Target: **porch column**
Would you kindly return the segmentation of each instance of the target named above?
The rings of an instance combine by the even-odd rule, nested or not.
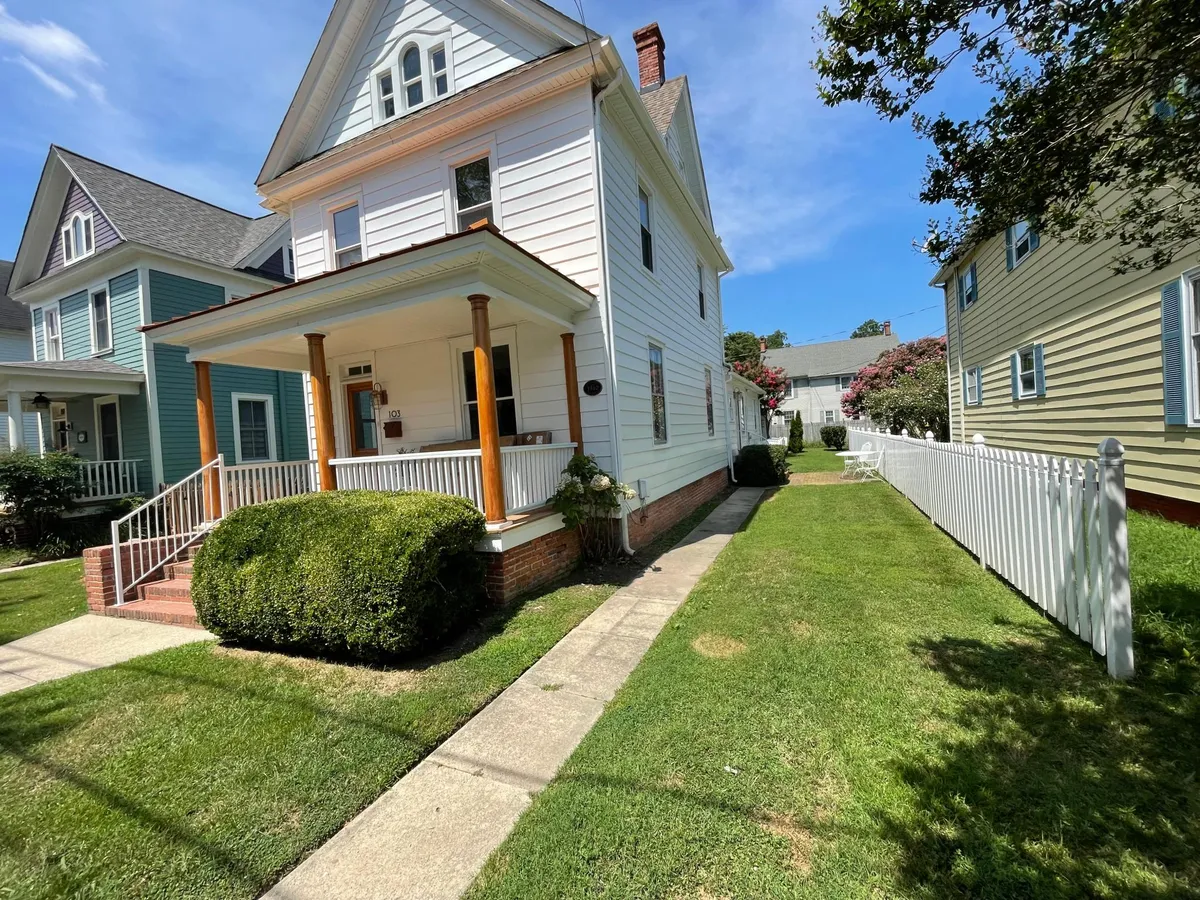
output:
[[[491,298],[486,295],[476,294],[468,298],[471,305],[474,342],[474,355],[482,463],[482,470],[485,516],[488,524],[505,522],[507,515],[496,401],[488,304]]]
[[[7,394],[7,423],[9,448],[13,451],[24,449],[24,436],[21,393],[10,390]]]
[[[570,440],[576,446],[576,455],[584,456],[584,450],[577,369],[573,333],[563,333],[561,337],[563,344],[564,368]]]
[[[313,402],[320,487],[322,491],[336,490],[336,478],[331,462],[335,454],[332,407],[323,342],[325,335],[320,333],[305,334],[308,343],[310,380]]]
[[[210,362],[205,361],[194,361],[201,466],[207,466],[218,458],[218,447],[211,384]],[[220,515],[220,473],[214,469],[205,475],[204,486],[206,517],[208,521],[216,520]]]

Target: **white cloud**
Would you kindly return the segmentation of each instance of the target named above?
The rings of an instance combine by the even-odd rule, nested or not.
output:
[[[63,99],[74,100],[79,94],[67,81],[73,82],[96,102],[105,103],[106,96],[103,86],[89,73],[104,64],[83,39],[73,32],[51,21],[32,22],[18,19],[10,14],[4,4],[0,2],[0,43],[12,45],[21,53],[8,61],[21,66],[31,73],[46,87]]]

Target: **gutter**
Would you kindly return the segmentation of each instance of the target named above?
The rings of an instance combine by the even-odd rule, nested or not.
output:
[[[610,278],[608,230],[604,192],[601,106],[608,97],[620,87],[625,77],[625,70],[619,67],[614,78],[593,97],[594,135],[593,154],[596,188],[597,223],[600,232],[599,249],[600,274],[604,301],[602,321],[608,352],[610,386],[609,397],[609,410],[612,429],[612,454],[614,477],[619,483],[623,483],[623,461],[621,455],[621,430],[619,416],[618,374]],[[628,513],[620,515],[620,531],[621,549],[629,557],[635,556],[630,543]]]

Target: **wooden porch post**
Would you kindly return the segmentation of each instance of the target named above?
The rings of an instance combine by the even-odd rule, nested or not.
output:
[[[210,464],[218,458],[218,446],[212,395],[210,365],[208,361],[197,360],[193,362],[195,374],[200,453],[202,467]],[[204,487],[206,520],[213,521],[220,517],[221,507],[219,498],[221,473],[215,468],[205,474]]]
[[[468,298],[471,305],[474,342],[474,355],[482,463],[482,470],[485,516],[489,524],[505,522],[507,515],[496,401],[488,304],[491,298],[486,295],[476,294]]]
[[[323,342],[325,334],[313,333],[304,335],[308,343],[310,380],[313,402],[320,487],[322,491],[336,490],[336,478],[331,462],[335,452],[332,407]]]
[[[576,455],[580,456],[584,455],[584,449],[577,369],[573,333],[563,333],[561,337],[563,344],[564,368],[570,440],[576,446]]]

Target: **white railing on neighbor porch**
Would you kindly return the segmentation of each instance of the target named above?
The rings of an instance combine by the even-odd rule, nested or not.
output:
[[[126,516],[112,523],[113,561],[117,605],[125,603],[127,594],[199,540],[223,516],[221,493],[216,487],[221,481],[221,457],[213,461],[182,481],[170,487]]]
[[[138,460],[114,460],[110,461],[82,461],[78,463],[81,472],[82,490],[76,499],[85,502],[94,502],[118,499],[134,495],[138,492]]]
[[[318,489],[317,463],[310,461],[244,464],[235,466],[221,466],[226,513],[243,507],[310,493]]]
[[[1123,447],[1112,438],[1101,443],[1097,460],[1082,460],[991,448],[978,434],[971,445],[934,442],[932,433],[924,439],[861,429],[849,430],[850,450],[883,450],[879,473],[939,526],[1042,609],[1103,656],[1113,677],[1128,678],[1134,671]]]
[[[557,444],[518,446],[501,448],[506,500],[509,513],[520,513],[543,506],[557,490],[564,470],[574,455],[576,448],[574,444]]]

